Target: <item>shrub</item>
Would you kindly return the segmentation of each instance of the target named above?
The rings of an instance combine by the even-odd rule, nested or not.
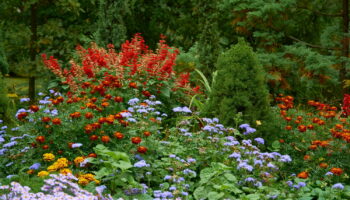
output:
[[[209,100],[207,106],[206,113],[212,116],[216,116],[221,120],[223,124],[230,124],[237,123],[233,118],[233,114],[240,112],[243,112],[243,119],[249,122],[255,122],[255,120],[261,120],[268,119],[269,108],[268,93],[263,70],[259,64],[253,51],[244,41],[240,41],[237,45],[233,46],[227,51],[220,55],[217,61],[216,65],[218,72],[212,88],[212,92],[209,96]]]

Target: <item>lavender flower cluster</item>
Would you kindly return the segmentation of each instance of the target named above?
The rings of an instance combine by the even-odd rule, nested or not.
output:
[[[130,99],[127,103],[131,106],[128,109],[129,112],[125,112],[120,114],[129,122],[137,122],[137,118],[146,118],[152,116],[153,118],[154,116],[157,121],[161,121],[163,116],[167,116],[164,112],[162,115],[159,111],[155,111],[157,106],[162,104],[160,101],[156,100],[154,94],[147,99],[142,102],[144,104],[140,104],[138,103],[142,101],[141,100],[137,98]]]
[[[13,200],[17,199],[30,200],[55,200],[59,199],[82,200],[112,200],[114,199],[109,195],[103,197],[102,193],[105,188],[100,186],[96,188],[98,195],[99,196],[95,196],[95,195],[87,191],[80,188],[77,183],[71,182],[78,179],[70,174],[66,175],[56,175],[52,174],[50,179],[46,179],[43,187],[41,188],[42,192],[36,193],[31,193],[29,187],[20,185],[19,183],[13,182],[10,185],[0,186],[0,190],[4,190],[0,193],[6,193],[0,196],[0,200]]]

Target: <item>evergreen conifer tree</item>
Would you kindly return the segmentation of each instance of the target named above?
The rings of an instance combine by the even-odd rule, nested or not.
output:
[[[261,65],[259,65],[257,58],[252,49],[242,39],[237,44],[233,46],[228,50],[219,56],[216,65],[218,72],[212,88],[212,92],[209,96],[209,100],[207,104],[205,113],[212,116],[217,116],[223,124],[233,126],[235,113],[242,112],[244,121],[247,122],[252,123],[256,120],[263,120],[268,118],[270,106],[269,105],[269,95],[265,78],[265,74]]]

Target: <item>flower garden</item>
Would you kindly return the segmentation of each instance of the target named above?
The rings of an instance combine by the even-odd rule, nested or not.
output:
[[[113,45],[108,45],[107,49],[92,44],[88,49],[78,45],[74,58],[69,63],[61,63],[52,56],[42,55],[43,62],[59,81],[59,86],[40,94],[40,99],[34,102],[26,98],[21,99],[21,108],[16,112],[16,124],[7,124],[1,120],[0,143],[0,199],[80,199],[137,199],[141,200],[156,199],[160,200],[171,199],[207,199],[211,200],[230,199],[251,200],[270,199],[333,200],[350,199],[350,122],[347,117],[350,113],[349,96],[345,96],[343,106],[335,106],[312,100],[296,106],[292,96],[280,94],[275,96],[270,121],[259,120],[249,123],[235,113],[231,113],[237,123],[226,126],[215,116],[205,116],[194,102],[208,98],[207,89],[197,81],[192,81],[190,72],[178,72],[174,69],[179,50],[168,46],[164,40],[160,40],[157,50],[151,50],[140,35],[136,34],[130,41],[125,41],[118,53]],[[273,127],[278,134],[272,135],[262,134],[267,125]]]

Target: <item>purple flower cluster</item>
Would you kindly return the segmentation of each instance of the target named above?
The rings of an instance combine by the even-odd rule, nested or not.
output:
[[[70,174],[66,176],[61,174],[57,175],[52,174],[50,179],[46,179],[43,187],[41,188],[42,192],[36,193],[31,193],[29,187],[18,184],[20,183],[12,182],[10,186],[6,185],[7,186],[0,186],[0,190],[4,190],[9,193],[0,196],[0,199],[6,200],[19,199],[47,200],[62,199],[80,200],[84,199],[97,200],[112,200],[113,198],[109,195],[105,197],[101,195],[102,191],[106,188],[96,188],[97,192],[99,193],[99,197],[87,191],[80,188],[78,184],[72,182],[72,180],[77,180],[77,178]]]
[[[239,128],[244,129],[245,129],[245,132],[242,134],[246,135],[256,132],[256,129],[255,129],[249,126],[251,125],[247,124],[241,124],[239,127]]]

